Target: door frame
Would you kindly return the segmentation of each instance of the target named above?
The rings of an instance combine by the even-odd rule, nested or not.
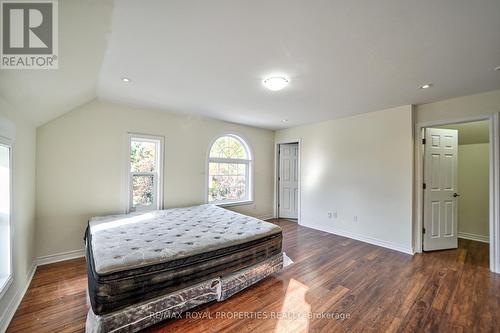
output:
[[[423,229],[423,193],[424,146],[422,143],[424,129],[429,127],[470,122],[488,120],[489,122],[489,219],[489,250],[490,270],[496,273],[500,273],[500,171],[499,149],[500,149],[499,113],[489,114],[470,117],[448,119],[416,123],[414,136],[415,138],[415,152],[414,161],[415,165],[414,200],[414,235],[413,239],[415,252],[422,253],[423,243],[422,231]]]
[[[291,144],[295,143],[298,144],[298,161],[297,165],[298,181],[298,203],[297,220],[298,224],[301,224],[301,169],[301,139],[284,139],[275,142],[275,180],[274,185],[275,189],[274,212],[273,211],[274,218],[279,218],[279,209],[278,207],[280,198],[279,193],[279,179],[280,163],[279,148],[281,144]]]

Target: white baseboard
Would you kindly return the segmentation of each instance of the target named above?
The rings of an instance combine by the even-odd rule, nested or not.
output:
[[[300,224],[306,227],[333,234],[349,238],[363,242],[382,247],[386,248],[400,252],[411,255],[414,255],[414,250],[412,247],[408,247],[398,244],[375,238],[368,236],[358,234],[343,230],[336,229],[332,229],[328,230],[319,226],[312,225]]]
[[[40,266],[58,262],[73,259],[80,258],[85,256],[85,251],[84,249],[80,249],[78,250],[70,251],[46,256],[38,257],[37,260],[37,265]]]
[[[25,280],[25,284],[22,288],[17,290],[14,296],[7,306],[3,315],[0,319],[0,332],[5,332],[22,300],[28,288],[35,273],[37,267],[48,264],[82,257],[84,256],[84,249],[83,249],[73,251],[40,257],[33,261],[32,265],[28,274]]]
[[[463,232],[458,232],[458,238],[466,239],[470,240],[477,241],[485,243],[489,243],[489,236],[479,235]]]
[[[265,215],[257,217],[257,219],[264,220],[268,220],[274,218],[273,214],[267,214],[269,215]]]
[[[16,291],[12,299],[8,304],[2,317],[0,317],[0,332],[5,332],[22,300],[31,282],[36,270],[37,266],[36,260],[34,260],[26,277],[25,280],[24,286]]]

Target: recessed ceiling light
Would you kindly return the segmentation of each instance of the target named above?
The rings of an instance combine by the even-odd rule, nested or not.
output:
[[[130,83],[131,81],[131,79],[126,77],[122,77],[121,80],[126,83]]]
[[[500,66],[497,66],[495,69],[495,71],[500,71]]]
[[[283,119],[280,121],[284,123],[288,122],[288,119]]]
[[[420,89],[427,89],[432,87],[434,85],[431,83],[427,83],[429,84],[425,84],[421,86],[420,85]]]
[[[272,91],[278,91],[286,87],[289,83],[289,79],[283,76],[270,76],[272,77],[265,78],[263,81],[263,85],[268,89]]]

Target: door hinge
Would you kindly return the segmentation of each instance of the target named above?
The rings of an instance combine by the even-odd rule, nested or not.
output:
[[[426,232],[425,226],[422,230],[422,233],[425,234]]]
[[[426,183],[423,183],[423,188],[425,191],[426,187]]]
[[[426,139],[424,139],[426,138],[422,139],[422,144],[424,144],[425,146],[426,142]]]

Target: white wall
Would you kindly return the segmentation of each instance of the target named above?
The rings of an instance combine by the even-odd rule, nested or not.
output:
[[[488,240],[489,234],[489,143],[483,143],[481,144],[468,144],[459,146],[458,163],[458,189],[461,195],[459,201],[458,210],[458,228],[459,236],[469,237],[474,237],[477,239]]]
[[[306,226],[366,241],[406,252],[412,252],[412,197],[413,165],[412,106],[403,106],[396,108],[277,131],[275,137],[276,143],[288,139],[301,139],[301,212],[300,223]],[[338,219],[328,219],[328,212],[338,212]],[[356,214],[358,222],[352,221]]]
[[[12,271],[14,280],[5,294],[0,300],[0,332],[4,330],[15,310],[24,290],[27,286],[27,282],[35,267],[34,262],[35,206],[35,163],[36,131],[34,125],[20,117],[12,107],[0,98],[0,135],[7,136],[15,136],[12,153],[12,165],[13,171],[12,183],[13,189],[11,226],[13,234],[12,243],[13,264]]]
[[[231,208],[240,212],[255,216],[272,216],[273,194],[274,132],[193,116],[170,113],[158,110],[133,108],[102,101],[93,101],[43,126],[38,128],[37,163],[37,255],[41,257],[81,249],[83,245],[83,235],[88,219],[92,216],[125,211],[126,205],[124,182],[127,157],[126,132],[133,132],[165,136],[164,201],[166,208],[204,203],[206,199],[206,159],[209,142],[219,135],[229,132],[238,134],[247,139],[254,152],[254,204]]]
[[[455,98],[427,104],[417,105],[416,108],[416,122],[425,122],[441,120],[460,119],[482,115],[488,115],[500,112],[500,90],[496,90],[489,92]]]

